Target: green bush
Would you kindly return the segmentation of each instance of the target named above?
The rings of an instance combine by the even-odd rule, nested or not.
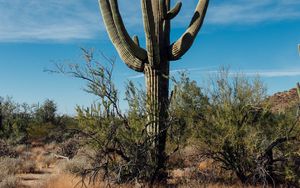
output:
[[[41,105],[29,105],[25,103],[21,104],[15,102],[10,98],[8,97],[4,99],[0,97],[0,135],[1,139],[8,141],[12,144],[25,144],[29,141],[38,139],[46,142],[50,142],[54,140],[58,142],[61,142],[66,139],[72,137],[72,131],[66,131],[70,128],[76,127],[76,121],[72,117],[65,115],[59,116],[56,112],[57,108],[55,102],[51,100],[47,100]]]
[[[281,114],[277,114],[271,111],[266,101],[266,88],[259,79],[248,79],[241,75],[234,76],[223,70],[218,74],[216,78],[211,80],[207,88],[200,88],[195,81],[191,81],[186,75],[182,74],[180,80],[174,82],[174,89],[170,97],[169,110],[169,118],[166,123],[168,131],[168,142],[165,156],[168,160],[170,155],[188,144],[197,144],[201,150],[201,156],[213,160],[215,164],[219,164],[221,168],[236,175],[228,178],[238,179],[245,184],[279,184],[296,185],[299,180],[299,169],[296,162],[299,158],[299,128],[298,117],[291,111]],[[110,64],[109,68],[94,59],[93,53],[84,50],[84,56],[87,61],[85,65],[69,65],[68,69],[58,65],[58,71],[86,81],[86,92],[96,95],[97,101],[90,108],[77,107],[77,116],[78,126],[74,131],[83,138],[88,146],[95,150],[95,154],[89,158],[92,167],[87,169],[74,168],[83,177],[89,177],[93,180],[99,176],[106,179],[119,183],[134,181],[152,181],[158,173],[156,160],[156,149],[153,144],[153,140],[160,138],[148,135],[147,130],[148,123],[147,116],[147,103],[144,90],[139,89],[130,81],[127,87],[125,99],[128,103],[128,109],[125,114],[120,108],[119,93],[114,84],[112,74],[114,61],[106,57]]]
[[[206,112],[203,121],[199,122],[197,129],[199,145],[202,149],[203,155],[220,163],[221,167],[226,170],[233,171],[242,183],[263,183],[278,184],[286,182],[288,176],[299,176],[296,172],[292,170],[295,166],[292,163],[292,157],[299,151],[299,147],[296,135],[299,135],[299,131],[295,127],[299,126],[297,117],[289,114],[273,114],[265,102],[266,98],[265,88],[259,79],[250,80],[241,75],[232,76],[228,72],[223,70],[212,81],[208,91],[209,103],[206,107]],[[283,173],[288,170],[288,174]]]
[[[169,135],[169,140],[168,144],[170,148],[178,147],[179,145],[183,147],[190,143],[193,134],[197,124],[203,120],[204,115],[208,102],[208,98],[203,92],[201,88],[197,85],[196,81],[191,80],[185,72],[181,72],[180,75],[179,80],[173,80],[174,89],[171,94],[170,105],[169,110],[170,124]]]

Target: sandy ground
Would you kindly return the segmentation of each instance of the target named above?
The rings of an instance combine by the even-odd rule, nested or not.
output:
[[[37,146],[33,145],[33,147],[28,149],[26,152],[31,154],[29,160],[34,161],[36,164],[36,171],[33,173],[19,174],[16,176],[20,178],[22,187],[27,188],[40,188],[45,187],[45,185],[49,179],[59,176],[61,172],[58,164],[63,160],[66,160],[64,159],[57,159],[57,161],[52,164],[48,166],[46,166],[43,162],[43,158],[47,155],[52,152],[52,147],[51,149],[43,146],[37,145]]]

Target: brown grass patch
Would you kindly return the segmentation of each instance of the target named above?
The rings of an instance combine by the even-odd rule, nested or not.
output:
[[[61,175],[53,177],[48,180],[43,188],[69,188],[80,187],[82,186],[81,179],[68,174],[61,174]],[[88,188],[101,188],[106,187],[102,184],[98,185],[89,185],[87,184],[89,183],[85,182]]]

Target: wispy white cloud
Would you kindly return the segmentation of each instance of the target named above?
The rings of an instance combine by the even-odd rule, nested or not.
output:
[[[106,35],[98,7],[97,0],[90,1],[80,0],[0,0],[0,42],[37,41],[43,40],[60,41],[64,41],[82,39],[94,39],[102,35]],[[252,24],[267,21],[273,21],[295,19],[300,19],[300,0],[213,0],[210,5],[207,16],[206,23],[213,25]],[[130,32],[142,31],[142,23],[140,5],[139,0],[134,3],[127,4],[129,0],[119,0],[121,13],[124,17],[124,21]],[[173,27],[186,27],[192,15],[198,0],[182,0],[184,5],[182,10],[178,17],[174,21]]]
[[[247,71],[243,73],[247,76],[257,76],[257,75],[261,77],[271,78],[276,77],[289,77],[300,76],[300,70],[298,71],[291,70],[275,71],[269,70],[271,71]]]
[[[300,70],[264,70],[260,71],[250,70],[243,70],[235,71],[231,70],[230,72],[229,70],[229,75],[234,75],[241,74],[248,77],[254,77],[258,76],[262,78],[266,78],[285,77],[291,77],[300,76]],[[208,75],[215,74],[219,73],[219,69],[218,71],[215,67],[208,67],[206,68],[200,68],[182,69],[178,69],[170,71],[173,76],[180,72],[184,72],[185,71],[189,73],[190,73],[191,76],[200,75]],[[127,77],[130,79],[137,79],[142,78],[145,76],[142,74],[138,74],[133,76]]]
[[[257,70],[259,71],[253,70],[241,70],[237,71],[231,70],[229,71],[229,75],[234,75],[241,74],[248,77],[254,77],[258,76],[263,78],[267,78],[284,77],[291,77],[300,76],[300,70],[290,69],[292,70]],[[218,70],[210,70],[208,71],[204,71],[201,73],[210,74],[216,74],[220,71]],[[192,70],[191,72],[193,72]]]
[[[181,72],[186,72],[190,73],[197,72],[207,72],[211,71],[217,67],[215,66],[209,66],[211,67],[195,68],[179,69],[174,69],[170,71],[170,74],[173,76]],[[143,78],[144,76],[144,74],[137,74],[135,75],[127,77],[130,79],[134,79]]]
[[[300,0],[231,0],[229,1],[215,1],[215,4],[212,5],[208,11],[207,22],[211,24],[250,24],[263,22],[270,21],[276,21],[285,20],[300,19]]]
[[[0,10],[1,14],[0,19],[0,41],[4,42],[40,40],[51,40],[60,41],[76,39],[85,39],[92,38],[99,33],[99,27],[101,20],[98,12],[93,10],[85,1],[79,0],[46,0],[42,1],[38,0],[0,0]]]

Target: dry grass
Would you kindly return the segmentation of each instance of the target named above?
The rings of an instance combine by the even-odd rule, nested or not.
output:
[[[76,175],[80,175],[84,173],[85,169],[90,168],[92,167],[88,164],[88,163],[87,159],[83,157],[77,157],[65,162],[64,166],[62,166],[62,170],[66,172],[66,173],[70,173]]]
[[[183,185],[179,185],[178,188],[258,188],[260,187],[248,186],[247,186],[239,184],[231,185],[227,185],[219,183],[211,184],[207,183],[209,184],[192,183],[188,183],[190,184]]]
[[[18,159],[6,157],[4,158],[0,158],[0,188],[14,188],[18,187],[19,183],[19,180],[15,175],[18,171],[19,170],[20,160]]]
[[[23,161],[22,161],[21,165],[20,170],[21,173],[35,173],[37,170],[37,166],[35,161],[27,160]]]
[[[85,153],[93,154],[91,150],[81,149],[74,158],[68,161],[66,160],[57,160],[50,152],[56,148],[54,143],[46,146],[41,146],[24,149],[24,146],[19,146],[18,151],[21,155],[21,159],[15,159],[7,158],[2,160],[2,164],[7,167],[15,167],[19,165],[18,172],[28,173],[30,174],[20,174],[24,176],[14,176],[15,171],[10,173],[7,177],[3,178],[2,183],[0,180],[0,188],[11,188],[20,187],[20,184],[33,188],[33,187],[44,188],[69,188],[84,187],[80,177],[77,177],[70,173],[80,174],[80,171],[89,165],[87,158],[83,157]],[[256,188],[252,186],[247,187],[240,184],[228,185],[223,183],[226,181],[214,181],[214,179],[207,178],[207,176],[216,176],[216,174],[210,171],[216,171],[215,166],[208,160],[199,162],[199,160],[193,148],[189,148],[182,151],[181,155],[176,156],[172,159],[174,162],[174,170],[170,171],[173,182],[169,182],[169,185],[158,185],[153,187],[158,188],[172,187],[181,188],[230,188],[237,188],[241,187],[248,188]],[[111,185],[112,188],[138,188],[143,187],[147,188],[148,186],[138,183],[134,183],[129,185]],[[86,188],[97,188],[108,187],[105,183],[99,181],[94,184],[88,184],[88,178],[85,182]],[[179,158],[185,168],[176,168]],[[37,174],[35,173],[38,168],[42,174]],[[24,180],[29,177],[33,177],[31,181]],[[6,169],[9,171],[18,169],[16,167],[12,169]]]
[[[10,175],[8,176],[0,182],[0,188],[18,188],[20,185],[20,179],[13,175]]]
[[[20,145],[17,145],[14,149],[18,155],[20,155],[26,151],[28,150],[28,146],[24,144]]]
[[[61,175],[53,177],[48,180],[43,188],[69,188],[80,187],[82,186],[81,179],[68,174],[61,174]],[[86,183],[87,187],[90,188],[103,188],[104,186],[103,184],[97,185],[88,185],[87,181]]]
[[[48,151],[53,151],[57,149],[57,144],[55,142],[51,142],[51,143],[44,145],[44,149]]]
[[[57,161],[54,155],[52,154],[48,154],[50,155],[43,156],[40,160],[40,164],[41,162],[42,167],[47,168],[48,168]]]
[[[35,154],[37,155],[35,156],[37,156],[43,153],[44,151],[45,153],[45,149],[42,147],[33,147],[32,149],[31,147],[31,152]]]
[[[87,186],[85,187],[89,188],[104,188],[108,187],[115,188],[139,188],[143,187],[148,188],[148,186],[142,186],[141,184],[137,184],[133,185],[134,184],[113,185],[107,186],[108,185],[102,182],[97,182],[90,184],[89,185],[88,181],[85,181],[85,186],[82,184],[81,179],[69,174],[61,174],[61,175],[51,178],[47,181],[47,183],[41,188],[79,188]],[[155,188],[164,188],[167,186],[163,186],[159,185],[161,186],[155,186]]]
[[[11,158],[7,157],[3,158],[0,158],[0,181],[2,176],[3,178],[6,175],[13,175],[17,173],[20,167],[21,161],[20,159]]]

